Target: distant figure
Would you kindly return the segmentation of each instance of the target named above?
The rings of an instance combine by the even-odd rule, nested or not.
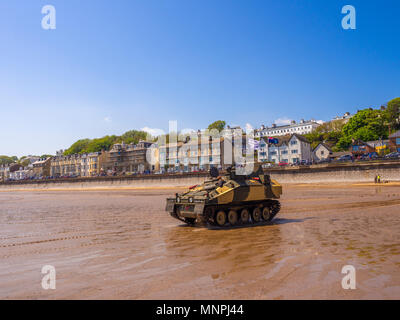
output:
[[[377,177],[377,183],[380,183],[381,181],[381,177],[379,174]]]
[[[376,184],[378,180],[378,176],[376,174],[374,179],[375,183]]]

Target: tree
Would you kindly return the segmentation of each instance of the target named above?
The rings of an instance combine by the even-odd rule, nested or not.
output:
[[[140,140],[145,140],[149,138],[152,139],[152,138],[147,132],[134,130],[132,130],[125,132],[121,137],[121,141],[122,141],[128,144],[131,143],[137,144],[139,141]]]
[[[385,113],[385,118],[387,122],[390,127],[391,131],[396,131],[394,130],[400,129],[400,98],[395,98],[388,102],[387,107],[384,113]]]
[[[113,135],[109,136],[108,135],[101,138],[87,139],[81,139],[72,144],[64,153],[65,155],[98,152],[102,150],[109,150],[113,144],[123,142],[127,144],[133,143],[136,144],[141,140],[150,138],[147,132],[134,130],[131,130],[126,132],[120,136]]]
[[[336,149],[339,150],[346,150],[350,145],[353,139],[359,139],[365,141],[384,139],[388,137],[388,129],[385,125],[385,115],[384,111],[368,108],[369,109],[360,110],[351,118],[347,124],[343,126],[342,135],[337,144]]]
[[[97,138],[90,141],[86,148],[81,151],[81,153],[88,153],[97,152],[103,150],[109,150],[113,144],[117,143],[119,139],[119,137],[118,137],[114,135],[110,136],[105,136],[101,138]]]
[[[83,151],[88,146],[91,141],[90,139],[80,139],[74,143],[66,150],[65,150],[64,154],[67,155],[73,154],[82,153],[82,149]]]
[[[31,162],[27,159],[23,160],[20,160],[19,162],[21,165],[25,167],[29,165],[30,163]]]
[[[13,156],[9,157],[11,156],[0,155],[0,165],[3,165],[13,163],[17,161],[19,159],[15,156]]]
[[[344,125],[344,121],[337,120],[335,121],[326,122],[318,127],[311,133],[304,135],[310,143],[312,148],[315,148],[319,143],[324,142],[328,143],[328,145],[335,145],[339,141],[342,136],[342,129]]]
[[[219,121],[216,121],[210,124],[208,127],[209,130],[216,129],[220,132],[225,128],[226,124],[226,122],[221,120],[217,120]]]

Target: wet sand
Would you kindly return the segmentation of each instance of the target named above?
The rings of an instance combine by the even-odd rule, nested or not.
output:
[[[285,186],[281,212],[271,224],[226,230],[188,227],[168,215],[164,210],[166,195],[175,194],[173,190],[0,192],[0,299],[271,299],[400,299],[400,186],[350,185],[337,185],[301,186]],[[45,265],[53,265],[56,269],[56,290],[44,290],[41,286],[42,277],[41,268]],[[341,285],[342,277],[341,270],[344,265],[353,265],[356,269],[356,290],[344,290]]]

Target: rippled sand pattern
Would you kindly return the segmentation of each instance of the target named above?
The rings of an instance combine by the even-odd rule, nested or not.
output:
[[[289,186],[284,188],[281,212],[272,224],[226,230],[188,227],[170,217],[164,210],[166,196],[175,192],[163,190],[134,191],[6,192],[0,193],[0,298],[43,299],[294,299],[308,298],[315,299],[400,299],[400,187],[396,186]],[[41,268],[47,264],[55,266],[57,279],[56,290],[43,290]],[[356,290],[343,290],[341,284],[343,266],[351,264],[356,267]]]

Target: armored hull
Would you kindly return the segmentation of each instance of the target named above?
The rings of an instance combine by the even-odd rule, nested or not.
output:
[[[250,175],[244,176],[236,175],[234,170],[230,170],[226,175],[215,177],[216,173],[211,178],[200,185],[190,187],[188,191],[181,194],[177,194],[172,198],[167,198],[166,210],[175,218],[190,224],[199,223],[215,225],[222,227],[242,224],[257,223],[264,221],[271,221],[280,210],[280,204],[278,200],[282,193],[282,187],[277,181],[273,180],[259,168],[259,169]]]

